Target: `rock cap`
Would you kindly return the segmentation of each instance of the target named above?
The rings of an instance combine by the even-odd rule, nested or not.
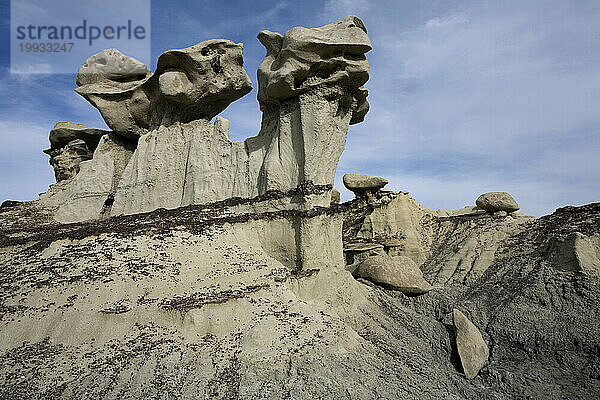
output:
[[[389,181],[383,178],[368,175],[354,174],[345,174],[343,177],[343,182],[346,188],[352,191],[357,195],[361,195],[368,191],[375,192],[380,189],[384,187]]]
[[[79,87],[75,90],[81,95],[92,94],[118,94],[131,91],[138,87],[148,80],[152,75],[145,64],[134,58],[127,56],[114,48],[103,50],[96,54],[89,57],[79,69],[76,78],[76,82]]]
[[[519,205],[517,203],[511,195],[506,192],[491,192],[480,195],[475,202],[477,206],[482,209],[489,212],[504,211],[508,213],[516,211],[520,209]]]
[[[71,122],[58,122],[52,129],[49,135],[49,139],[51,146],[49,150],[54,150],[62,148],[72,141],[78,139],[82,140],[87,146],[89,150],[93,152],[96,148],[102,136],[109,133],[111,131],[93,128],[89,128],[83,124]]]

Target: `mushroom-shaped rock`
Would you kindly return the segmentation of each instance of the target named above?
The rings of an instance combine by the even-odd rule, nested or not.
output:
[[[362,195],[367,192],[375,192],[380,189],[384,187],[389,181],[380,177],[376,177],[368,175],[354,174],[345,174],[343,177],[343,182],[346,188],[353,192],[358,196]]]
[[[144,85],[152,76],[146,65],[135,59],[127,56],[115,49],[106,49],[88,58],[79,70],[77,76],[76,81],[79,87],[75,90],[98,109],[106,123],[114,132],[127,137],[136,138],[148,131],[150,120],[150,88]]]
[[[50,130],[49,139],[51,145],[50,150],[60,149],[72,141],[78,139],[84,141],[90,151],[93,152],[96,148],[102,136],[110,132],[109,131],[100,129],[90,128],[83,124],[70,122],[59,122]]]
[[[414,261],[405,256],[401,256],[391,257],[386,254],[378,254],[367,258],[359,265],[356,274],[361,277],[376,283],[396,289],[408,295],[416,295],[423,294],[431,290],[432,286],[423,278],[423,274]]]
[[[331,198],[331,204],[339,204],[341,200],[341,196],[340,192],[336,189],[334,188],[332,189]]]
[[[258,39],[267,48],[267,55],[259,67],[258,74],[259,87],[258,98],[262,108],[268,103],[277,103],[300,94],[318,86],[333,85],[347,88],[352,96],[353,100],[351,105],[353,114],[350,123],[354,124],[362,121],[369,108],[366,98],[368,91],[362,86],[369,78],[369,66],[364,54],[372,48],[364,23],[356,16],[349,16],[341,20],[318,28],[294,27],[282,35],[276,32],[262,31],[258,34]]]
[[[477,198],[476,203],[477,206],[482,209],[489,212],[504,211],[509,213],[516,211],[520,208],[517,203],[511,195],[505,192],[490,192],[481,195]]]
[[[453,309],[453,316],[456,338],[456,343],[458,352],[465,375],[469,379],[473,379],[481,369],[487,360],[489,355],[489,349],[477,327],[459,310]]]
[[[159,57],[155,74],[158,79],[158,88],[159,94],[156,107],[158,114],[167,120],[159,122],[168,123],[174,121],[186,122],[202,118],[211,119],[225,109],[229,104],[250,92],[252,88],[251,81],[243,67],[242,44],[237,44],[229,40],[221,39],[214,39],[204,41],[188,48],[168,50]]]
[[[43,151],[50,156],[49,162],[52,166],[54,170],[55,176],[57,182],[71,178],[79,172],[79,166],[82,161],[90,160],[99,143],[102,136],[109,133],[109,131],[98,129],[89,128],[82,124],[69,122],[58,122],[50,132],[49,139],[51,147]]]

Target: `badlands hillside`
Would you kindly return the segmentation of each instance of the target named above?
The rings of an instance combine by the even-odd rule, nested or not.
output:
[[[217,114],[251,90],[251,82],[243,67],[242,45],[218,38],[185,49],[169,50],[160,56],[156,71],[112,48],[91,56],[78,71],[76,91],[100,111],[110,130],[93,129],[77,123],[58,122],[50,133],[48,154],[58,182],[38,199],[30,202],[5,201],[0,209],[0,399],[595,399],[600,393],[600,203],[562,208],[540,219],[524,215],[510,193],[486,193],[461,210],[427,210],[405,192],[390,191],[384,178],[355,174],[344,175],[344,184],[356,197],[342,204],[332,183],[350,124],[361,123],[368,111],[367,94],[369,37],[361,19],[351,16],[319,28],[294,28],[283,34],[264,30],[257,35],[267,52],[258,72],[258,100],[263,114],[260,133],[242,142],[229,141],[229,122]]]

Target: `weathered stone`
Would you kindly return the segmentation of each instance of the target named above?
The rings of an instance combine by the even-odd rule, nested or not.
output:
[[[69,142],[68,144],[61,148],[53,150],[51,149],[46,151],[50,156],[49,162],[52,166],[54,170],[55,176],[57,182],[73,178],[80,171],[80,163],[83,161],[90,160],[93,155],[93,151],[90,151],[84,140],[76,139]]]
[[[158,93],[153,101],[153,116],[159,116],[153,125],[168,125],[175,121],[184,122],[200,119],[211,119],[225,109],[229,104],[250,92],[252,88],[251,82],[243,67],[242,44],[237,44],[229,40],[221,39],[215,39],[202,42],[188,48],[171,50],[164,53],[159,57],[155,74],[154,80],[158,79]]]
[[[161,207],[170,208],[221,200],[233,197],[251,198],[273,190],[288,191],[308,182],[318,185],[332,185],[338,161],[344,149],[349,124],[354,117],[356,98],[362,91],[353,87],[368,79],[368,65],[363,53],[371,46],[360,19],[353,17],[325,27],[312,29],[298,28],[283,43],[289,43],[290,48],[277,56],[289,66],[269,77],[258,78],[268,86],[280,82],[277,74],[293,66],[292,58],[299,56],[299,51],[310,51],[306,66],[311,79],[318,78],[311,68],[329,48],[340,60],[330,59],[338,68],[343,65],[349,70],[334,72],[335,77],[286,92],[274,95],[262,102],[263,118],[259,134],[242,142],[232,142],[228,136],[229,122],[219,117],[212,126],[208,120],[250,90],[250,81],[243,68],[242,45],[226,40],[209,40],[186,49],[166,51],[159,59],[156,74],[134,90],[141,90],[148,96],[151,119],[147,133],[138,141],[136,149],[121,178],[114,196],[113,214],[130,214],[154,210]],[[304,197],[304,201],[275,206],[301,208],[314,205],[329,206],[331,201],[326,193],[318,196]],[[264,34],[268,60],[273,57],[273,48],[278,40],[276,34]],[[122,115],[126,115],[129,109],[121,104]],[[136,129],[143,131],[146,125],[139,123]],[[313,39],[317,42],[312,48],[308,43]],[[296,55],[286,56],[290,51]],[[134,120],[126,117],[128,123]]]
[[[107,49],[88,58],[78,72],[76,80],[79,87],[75,90],[98,109],[108,126],[116,133],[131,138],[136,138],[146,133],[150,125],[150,108],[151,88],[143,85],[153,76],[143,63],[131,57],[126,56],[115,49]]]
[[[488,359],[489,354],[489,350],[487,345],[483,339],[481,333],[477,328],[461,311],[454,309],[453,316],[456,338],[456,343],[462,366],[465,374],[468,379],[472,379],[477,375]]]
[[[102,136],[110,132],[102,129],[89,128],[84,124],[69,122],[57,122],[50,132],[49,139],[51,145],[50,150],[60,149],[75,139],[79,139],[85,142],[89,151],[93,152],[96,148]]]
[[[344,246],[344,251],[359,252],[364,252],[374,250],[383,250],[383,245],[378,243],[368,242],[355,242],[353,243],[346,243]]]
[[[102,136],[111,132],[100,129],[89,128],[82,124],[70,122],[59,122],[52,129],[49,136],[51,147],[43,152],[50,156],[49,162],[54,169],[55,177],[57,182],[73,178],[80,170],[79,166],[81,162],[91,159],[96,148]]]
[[[550,238],[546,244],[545,249],[548,259],[553,267],[564,271],[600,274],[600,235],[586,236],[580,232],[574,232],[565,236],[555,236]]]
[[[341,196],[340,192],[336,189],[334,188],[332,189],[331,198],[331,204],[339,204],[341,200]]]
[[[86,86],[91,89],[88,85],[97,85],[103,89],[109,91],[113,91],[118,88],[122,90],[127,90],[132,88],[151,75],[145,64],[131,57],[126,56],[116,49],[106,49],[88,58],[83,65],[79,68],[76,78],[76,82],[78,86]]]
[[[295,27],[284,34],[268,31],[259,32],[258,38],[268,51],[258,70],[259,89],[258,98],[262,109],[270,102],[278,103],[286,99],[297,97],[302,93],[319,86],[327,85],[347,88],[352,97],[351,103],[345,106],[352,108],[352,124],[361,122],[368,110],[367,91],[362,85],[368,80],[369,68],[364,54],[372,48],[364,23],[356,16],[349,16],[339,21],[317,28]]]
[[[580,273],[597,264],[600,204],[567,209],[536,220],[525,219],[517,212],[506,218],[482,218],[469,208],[447,211],[426,209],[407,196],[366,191],[367,200],[330,208],[332,173],[344,143],[347,126],[358,112],[344,106],[355,100],[344,87],[318,85],[294,97],[265,103],[261,134],[244,142],[230,142],[227,121],[218,117],[213,124],[191,111],[189,123],[182,105],[194,94],[188,90],[194,80],[174,66],[146,83],[156,111],[147,133],[134,143],[112,133],[103,137],[92,160],[82,162],[80,174],[54,186],[53,204],[38,201],[0,210],[0,261],[2,266],[0,300],[0,398],[48,398],[49,394],[89,398],[138,398],[141,393],[171,392],[215,398],[294,397],[299,399],[334,398],[594,398],[600,390],[600,380],[593,379],[600,328],[596,316],[600,301],[598,274]],[[449,304],[474,309],[494,345],[494,361],[486,369],[485,382],[457,378],[447,323],[440,316]],[[414,280],[436,282],[436,290],[417,300],[356,280],[344,270],[342,233],[348,243],[385,242],[383,238],[397,238],[401,246],[346,252],[347,272],[362,267],[375,282],[415,295]],[[463,331],[474,330],[457,312],[454,316],[460,357],[468,377],[474,376]],[[88,223],[58,225],[52,219],[56,204],[61,206],[56,216],[63,223],[108,216]],[[547,238],[558,247],[556,255],[542,245]],[[149,213],[119,216],[114,214],[145,211]],[[397,250],[404,257],[388,257]],[[264,193],[251,199],[248,193]],[[224,200],[206,204],[208,199]]]
[[[391,239],[386,239],[380,242],[385,247],[400,247],[404,244],[399,240],[394,238],[389,238]]]
[[[112,133],[103,136],[91,160],[85,161],[79,165],[80,171],[73,179],[66,190],[65,198],[55,216],[56,221],[64,223],[83,221],[110,215],[113,199],[122,174],[132,155],[135,144]]]
[[[368,175],[352,174],[345,174],[343,178],[343,182],[346,188],[352,191],[358,196],[365,194],[367,192],[375,192],[379,190],[385,186],[389,181],[380,177],[376,177]]]
[[[403,256],[390,257],[386,254],[381,254],[369,257],[358,266],[357,275],[376,283],[385,285],[398,290],[408,295],[417,295],[426,293],[432,289],[431,285],[425,280],[419,268],[410,258]]]
[[[480,208],[492,213],[498,211],[505,211],[508,213],[516,211],[520,208],[517,203],[512,197],[511,195],[505,192],[491,192],[480,195],[476,201],[476,205]]]

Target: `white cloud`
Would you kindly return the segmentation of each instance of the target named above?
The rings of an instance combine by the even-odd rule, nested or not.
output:
[[[399,13],[392,9],[372,8],[366,19],[377,22],[376,29],[369,29],[374,49],[368,56],[371,67],[371,81],[367,83],[372,108],[364,123],[351,128],[347,149],[341,160],[339,175],[348,172],[380,174],[390,179],[392,188],[397,184],[414,193],[417,199],[425,204],[441,205],[440,199],[446,199],[446,207],[460,207],[473,202],[476,194],[491,190],[511,190],[529,212],[540,215],[564,204],[598,200],[600,192],[600,173],[595,164],[600,155],[600,115],[597,111],[600,98],[600,44],[600,3],[520,3],[508,4],[503,2],[451,9],[446,14],[424,17],[420,22],[412,20],[410,30],[391,22]]]

